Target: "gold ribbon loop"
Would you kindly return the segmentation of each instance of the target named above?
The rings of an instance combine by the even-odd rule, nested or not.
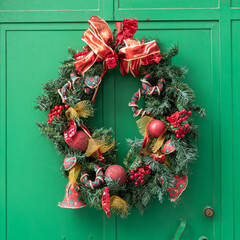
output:
[[[93,115],[93,111],[90,108],[91,103],[89,101],[85,100],[77,103],[75,108],[71,107],[65,112],[66,117],[71,121],[72,120],[80,118],[80,117],[85,118],[86,118]]]

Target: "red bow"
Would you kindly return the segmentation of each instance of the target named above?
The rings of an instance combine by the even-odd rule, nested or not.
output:
[[[104,20],[96,16],[92,16],[89,20],[90,27],[83,33],[82,40],[86,42],[88,46],[84,47],[84,51],[80,51],[73,56],[77,60],[74,62],[76,70],[83,75],[95,62],[99,61],[103,61],[104,69],[103,68],[102,78],[105,73],[109,69],[116,67],[118,58],[120,59],[120,69],[122,74],[125,75],[130,72],[131,72],[134,77],[138,76],[141,65],[147,65],[155,63],[159,63],[161,59],[160,51],[155,40],[146,43],[142,40],[141,42],[133,38],[134,35],[138,28],[138,19],[124,19],[122,23],[122,30],[121,27],[121,22],[116,22],[117,28],[117,32],[116,41],[114,45],[121,45],[125,42],[126,47],[120,49],[118,56],[114,50],[110,46],[110,44],[113,40],[113,36],[111,30],[108,25]]]
[[[134,35],[138,28],[138,23],[137,19],[124,19],[123,24],[122,30],[120,30],[119,22],[117,22],[117,28],[118,32],[115,45],[125,43],[126,47],[120,49],[118,56],[120,61],[120,69],[123,76],[130,72],[131,72],[134,77],[138,77],[141,65],[148,65],[154,63],[159,63],[161,59],[160,51],[155,40],[150,42],[144,43],[144,41],[138,42],[140,41],[133,39],[133,35]]]
[[[104,20],[96,16],[92,16],[88,21],[91,28],[89,28],[83,33],[82,40],[87,43],[87,46],[83,48],[86,51],[81,51],[73,56],[77,60],[74,62],[76,70],[83,75],[96,61],[103,61],[104,69],[102,76],[106,73],[107,68],[110,69],[116,67],[118,57],[116,53],[109,45],[113,40],[113,36],[111,30],[108,25]]]

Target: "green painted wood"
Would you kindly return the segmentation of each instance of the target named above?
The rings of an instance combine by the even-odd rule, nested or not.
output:
[[[7,68],[7,137],[7,167],[6,171],[7,177],[6,187],[7,191],[7,239],[76,239],[80,236],[85,239],[100,239],[106,234],[104,228],[105,221],[103,213],[87,208],[75,211],[67,211],[56,206],[58,201],[62,201],[64,193],[64,189],[67,182],[65,178],[61,177],[60,164],[61,157],[57,157],[54,147],[43,137],[39,137],[39,131],[34,123],[38,120],[45,120],[45,116],[37,111],[33,111],[34,104],[33,99],[42,92],[41,83],[45,83],[47,79],[55,78],[60,61],[67,57],[67,52],[62,50],[68,48],[69,44],[68,39],[70,34],[75,40],[71,43],[73,47],[79,46],[79,40],[83,32],[82,28],[86,30],[87,24],[81,26],[77,25],[66,26],[59,24],[51,25],[45,24],[37,29],[32,25],[22,25],[17,29],[12,29],[5,32],[7,44],[6,48],[7,52],[13,52],[7,56],[6,62]],[[100,90],[98,97],[96,108],[99,109],[95,117],[96,125],[94,126],[99,127],[103,125],[102,104],[102,94]],[[17,110],[13,110],[20,100],[17,99],[21,99],[21,103],[24,107],[26,111]],[[46,61],[46,56],[50,56],[54,61]],[[16,48],[20,51],[10,51]],[[91,222],[83,220],[92,219]],[[40,49],[43,54],[39,55]],[[37,60],[33,64],[33,59]],[[16,61],[16,65],[11,63]],[[34,69],[31,67],[35,65]]]
[[[180,56],[176,58],[174,62],[181,65],[188,65],[189,72],[185,80],[196,92],[197,96],[197,101],[200,105],[205,106],[208,116],[206,120],[195,119],[199,126],[200,132],[200,137],[198,142],[199,152],[199,159],[193,164],[192,175],[190,175],[188,188],[182,197],[182,201],[175,207],[166,200],[162,205],[156,199],[147,210],[143,216],[143,222],[135,210],[127,220],[118,220],[118,239],[146,239],[147,233],[151,232],[151,236],[155,239],[171,239],[174,235],[179,224],[179,219],[184,218],[188,221],[188,225],[182,236],[183,239],[197,239],[205,234],[210,239],[218,239],[221,224],[220,215],[220,206],[219,202],[220,196],[219,188],[220,182],[220,165],[218,152],[220,151],[219,132],[219,122],[218,109],[219,94],[214,94],[219,92],[218,67],[216,63],[218,59],[218,46],[214,44],[218,41],[218,27],[217,23],[206,22],[190,23],[173,22],[169,23],[150,22],[139,24],[139,30],[136,35],[139,39],[144,36],[158,36],[162,41],[162,48],[165,49],[171,46],[174,38],[178,43],[181,50]],[[116,80],[116,132],[117,140],[121,143],[119,147],[119,156],[121,160],[126,153],[127,147],[123,140],[127,137],[134,138],[134,136],[140,137],[136,124],[136,119],[131,117],[132,111],[126,107],[132,95],[141,85],[137,78],[137,81],[130,76],[123,77],[119,75]],[[207,205],[212,205],[216,213],[214,219],[208,219],[203,215],[202,210]],[[126,232],[127,226],[132,226]],[[161,237],[159,232],[164,232]]]
[[[122,10],[125,9],[145,9],[143,10],[150,9],[159,9],[163,8],[167,9],[178,8],[182,9],[191,8],[217,8],[218,6],[218,0],[210,0],[212,1],[205,0],[201,1],[195,0],[188,0],[182,1],[174,0],[170,1],[164,0],[160,2],[156,1],[149,1],[147,5],[145,0],[138,0],[138,2],[137,2],[133,0],[115,0],[115,4],[117,8]]]
[[[233,163],[233,156],[232,139],[233,135],[232,116],[232,79],[231,46],[232,42],[231,33],[230,3],[230,1],[226,1],[225,0],[220,1],[221,13],[221,17],[219,21],[220,29],[220,51],[221,57],[219,62],[221,65],[220,70],[220,74],[221,88],[220,93],[221,99],[220,103],[221,109],[220,114],[221,124],[220,122],[221,140],[221,177],[222,199],[221,197],[222,205],[222,233],[223,239],[238,239],[234,237],[234,227],[233,210],[234,212],[233,203]],[[228,151],[225,151],[225,146],[229,146]],[[228,183],[226,183],[225,179],[228,179]],[[226,158],[230,161],[225,161]]]
[[[240,140],[239,138],[240,134],[239,127],[239,122],[238,120],[240,116],[239,110],[240,108],[240,97],[239,93],[240,89],[240,80],[239,82],[240,74],[239,69],[240,59],[239,61],[240,47],[239,45],[240,37],[239,29],[240,25],[240,21],[232,21],[232,32],[231,36],[233,40],[232,45],[232,67],[233,65],[232,74],[232,85],[233,101],[232,106],[233,120],[233,149],[238,149]],[[240,226],[240,217],[238,213],[240,212],[240,207],[238,201],[240,194],[240,188],[239,184],[240,178],[239,173],[240,165],[239,161],[240,157],[239,151],[237,150],[233,152],[233,167],[232,165],[233,173],[233,179],[232,177],[233,182],[234,202],[233,201],[234,216],[233,221],[234,219],[234,231],[235,239],[240,239],[240,233],[237,226]]]
[[[88,2],[90,3],[86,4],[82,4],[81,2],[77,2],[73,0],[68,1],[60,0],[55,2],[55,1],[40,0],[34,1],[26,0],[28,1],[22,0],[17,0],[19,1],[14,0],[10,0],[8,1],[1,1],[0,4],[0,9],[3,10],[50,10],[48,11],[55,10],[65,10],[80,9],[84,11],[85,10],[98,10],[100,6],[99,5],[102,1],[94,0]]]
[[[5,82],[6,76],[6,67],[5,63],[6,53],[5,49],[6,43],[5,33],[5,29],[0,24],[0,62],[1,60],[0,69],[0,102],[2,103],[0,109],[0,167],[0,188],[1,192],[0,197],[0,239],[6,239],[7,214],[6,207],[7,202],[6,185],[6,158],[7,160],[6,149],[7,140],[6,127],[7,122],[6,119],[6,80]]]
[[[63,239],[67,240],[84,239],[118,240],[125,239],[172,239],[179,225],[179,218],[185,218],[188,223],[181,239],[192,240],[205,236],[210,240],[238,240],[240,236],[239,226],[240,222],[238,200],[240,196],[239,180],[239,156],[238,149],[240,133],[238,127],[239,111],[239,40],[240,0],[182,1],[131,1],[121,0],[77,1],[27,1],[3,0],[0,4],[0,53],[1,60],[0,73],[0,206],[0,238],[9,240],[18,239]],[[155,199],[142,217],[135,209],[126,221],[115,217],[107,219],[104,214],[88,208],[77,210],[65,210],[57,207],[57,203],[62,200],[66,181],[59,170],[61,158],[47,139],[39,136],[39,131],[34,122],[47,119],[43,113],[33,110],[33,99],[42,92],[41,84],[56,77],[59,64],[67,55],[65,49],[69,46],[79,49],[84,45],[81,39],[82,32],[89,26],[85,21],[93,15],[98,15],[110,21],[111,29],[115,28],[115,20],[136,17],[140,20],[139,27],[136,37],[151,36],[158,36],[162,42],[161,49],[165,49],[175,43],[179,44],[181,54],[174,59],[175,63],[189,67],[189,72],[184,80],[196,91],[197,102],[206,108],[208,116],[206,120],[196,119],[201,134],[198,142],[199,158],[192,166],[192,173],[189,177],[189,185],[179,204],[174,206],[166,200],[162,205]],[[126,153],[125,138],[140,137],[130,109],[127,105],[131,96],[140,86],[139,79],[135,79],[131,76],[122,77],[117,68],[108,72],[101,85],[97,100],[95,121],[91,121],[91,126],[112,126],[116,133],[116,138],[119,143],[119,164]],[[214,218],[206,218],[201,211],[207,205],[213,206],[215,213]]]
[[[238,0],[231,0],[230,5],[231,3],[231,7],[238,8],[240,7],[240,1]]]

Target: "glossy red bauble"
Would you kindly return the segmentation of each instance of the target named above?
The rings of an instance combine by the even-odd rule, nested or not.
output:
[[[82,152],[85,152],[87,150],[89,139],[88,135],[83,131],[78,131],[71,139],[69,143],[69,148],[73,150],[78,150]]]
[[[158,120],[153,120],[149,125],[148,127],[148,131],[150,135],[157,138],[161,136],[165,133],[166,129],[166,127],[164,123],[162,121]]]
[[[117,181],[119,180],[119,185],[123,185],[126,181],[127,180],[127,176],[126,172],[123,167],[122,167],[118,165],[112,165],[108,167],[105,172],[105,176]]]

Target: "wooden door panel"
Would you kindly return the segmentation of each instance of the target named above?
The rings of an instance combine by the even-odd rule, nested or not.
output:
[[[238,199],[240,195],[240,185],[239,187],[240,178],[239,171],[240,167],[239,158],[240,160],[240,155],[238,150],[240,141],[239,119],[240,115],[239,113],[240,105],[240,80],[239,82],[240,77],[240,73],[239,68],[240,62],[239,58],[240,52],[240,45],[239,47],[240,36],[239,29],[240,25],[240,21],[233,21],[232,24],[232,68],[232,75],[233,73],[232,80],[233,102],[232,108],[233,110],[233,149],[235,149],[233,156],[233,191],[235,196],[233,206],[234,213],[234,217],[233,221],[235,226],[240,226],[240,217],[238,213],[240,212],[240,208]],[[234,230],[235,239],[240,239],[240,233],[236,227]],[[228,149],[228,145],[226,148]]]
[[[87,2],[83,1],[48,1],[44,0],[30,1],[3,0],[0,4],[0,52],[1,62],[0,69],[0,190],[0,239],[12,240],[17,239],[31,240],[36,239],[101,239],[105,240],[122,239],[172,239],[179,224],[179,217],[187,218],[188,224],[181,239],[197,239],[202,235],[215,240],[228,239],[240,239],[240,234],[237,227],[240,223],[238,199],[240,194],[239,185],[239,155],[238,150],[240,132],[238,127],[239,111],[239,28],[240,4],[239,0],[165,1],[149,1],[103,0]],[[173,60],[176,64],[185,65],[190,69],[185,80],[196,91],[197,102],[207,109],[207,120],[196,118],[200,131],[198,160],[192,164],[192,173],[189,177],[189,185],[180,202],[175,207],[166,199],[162,205],[155,199],[141,218],[135,209],[126,221],[115,217],[107,219],[104,214],[89,207],[77,210],[60,209],[56,204],[63,199],[65,187],[67,181],[58,170],[61,166],[62,157],[57,155],[53,145],[44,137],[39,137],[40,131],[34,123],[39,120],[46,121],[45,113],[33,110],[35,97],[41,94],[42,89],[41,84],[56,77],[59,63],[68,56],[67,49],[70,45],[77,49],[84,45],[80,38],[88,26],[87,21],[94,14],[106,19],[114,30],[116,20],[121,21],[125,18],[138,18],[140,22],[136,37],[151,36],[158,36],[162,43],[161,49],[165,49],[177,42],[180,48],[180,55]],[[92,127],[113,127],[119,144],[119,163],[121,163],[127,151],[126,138],[140,137],[131,110],[127,105],[132,95],[142,84],[131,76],[122,77],[117,68],[108,72],[101,85],[97,100],[95,121],[91,121]],[[202,208],[210,204],[216,212],[213,220],[203,217]]]
[[[231,3],[231,7],[238,8],[240,7],[240,1],[238,0],[232,0]]]
[[[218,46],[215,44],[218,42],[217,23],[168,23],[140,23],[136,36],[139,39],[145,36],[158,36],[162,43],[162,49],[166,49],[176,42],[178,43],[180,50],[180,55],[174,58],[174,62],[178,65],[186,66],[190,69],[184,80],[187,83],[195,90],[197,98],[197,103],[206,108],[207,115],[207,119],[204,120],[197,118],[195,123],[199,125],[200,135],[198,143],[200,157],[192,165],[192,174],[189,175],[189,184],[176,207],[167,200],[161,205],[156,199],[148,208],[142,218],[136,211],[126,220],[119,219],[118,224],[118,239],[122,240],[127,238],[132,239],[146,239],[150,231],[152,239],[171,239],[176,231],[181,217],[185,218],[189,223],[184,234],[184,239],[197,239],[203,235],[208,237],[208,239],[214,239],[215,234],[213,225],[214,223],[213,219],[207,219],[203,214],[203,208],[208,205],[213,206],[216,213],[215,219],[216,223],[220,221],[220,209],[219,202],[215,200],[219,198],[219,190],[215,188],[220,185],[220,173],[219,156],[215,153],[219,152],[219,120],[217,115],[219,98],[214,92],[217,92],[219,88],[218,67],[216,63],[218,58]],[[138,132],[136,124],[137,118],[133,118],[131,109],[126,107],[132,95],[141,85],[139,78],[135,79],[131,76],[122,77],[119,73],[116,77],[116,134],[117,140],[121,143],[119,146],[119,158],[122,160],[127,152],[127,145],[125,139],[130,138],[141,137]],[[125,230],[128,226],[132,226],[127,231]],[[159,236],[160,231],[165,234]],[[217,228],[219,232],[219,224]]]
[[[186,9],[189,8],[213,8],[218,6],[218,0],[210,0],[212,1],[204,0],[203,1],[193,0],[194,1],[189,0],[181,1],[177,0],[169,1],[165,0],[158,2],[160,1],[149,1],[147,2],[143,0],[140,0],[137,2],[133,0],[116,0],[115,3],[118,9],[123,10],[128,10],[139,9],[143,10],[152,9],[160,9],[167,8],[165,9],[174,8],[182,8]]]
[[[49,1],[45,0],[29,1],[19,0],[21,1],[12,0],[8,0],[10,1],[1,1],[0,4],[0,9],[3,10],[66,10],[81,9],[82,11],[87,10],[93,11],[94,10],[99,10],[101,2],[102,1],[94,0],[88,2],[90,3],[86,4],[83,4],[79,1],[69,0],[71,1],[58,0],[60,1]]]
[[[37,29],[33,26],[29,26],[22,25],[22,29],[18,28],[6,32],[6,63],[7,75],[6,80],[7,102],[6,109],[7,119],[6,168],[7,230],[7,239],[32,239],[87,239],[91,238],[98,239],[102,239],[105,233],[103,213],[87,207],[82,209],[74,210],[61,209],[57,206],[58,202],[63,200],[67,179],[63,178],[60,169],[63,156],[57,156],[54,146],[44,137],[40,137],[40,131],[34,122],[41,121],[46,121],[46,114],[38,111],[34,110],[34,99],[41,94],[42,88],[41,84],[49,80],[57,78],[57,73],[60,62],[68,56],[67,49],[70,45],[80,48],[83,44],[80,40],[82,34],[86,27],[86,24],[80,25],[51,25],[43,24]],[[97,112],[95,119],[95,127],[100,127],[103,125],[102,106],[102,97],[100,90],[96,106]]]

